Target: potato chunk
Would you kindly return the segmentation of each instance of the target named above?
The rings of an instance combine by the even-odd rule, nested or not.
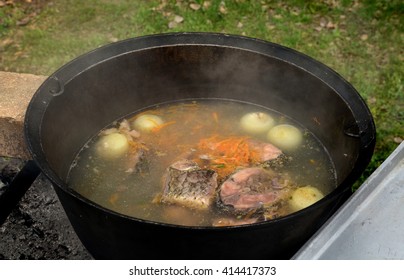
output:
[[[324,196],[322,192],[313,186],[307,185],[308,186],[301,187],[295,190],[293,193],[289,202],[289,205],[293,211],[298,211],[307,207],[313,204],[323,198]]]

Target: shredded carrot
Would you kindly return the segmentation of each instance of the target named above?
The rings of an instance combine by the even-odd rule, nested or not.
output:
[[[219,176],[224,176],[228,175],[234,171],[237,167],[250,165],[252,163],[259,161],[259,154],[255,150],[251,148],[248,141],[249,137],[236,137],[236,136],[223,139],[215,135],[214,136],[200,140],[199,145],[199,149],[204,153],[209,154],[212,158],[211,162],[212,162],[211,168],[218,172]]]
[[[168,126],[176,123],[176,121],[169,121],[171,122],[167,122],[157,126],[152,129],[151,131],[155,133],[159,132],[160,130]]]

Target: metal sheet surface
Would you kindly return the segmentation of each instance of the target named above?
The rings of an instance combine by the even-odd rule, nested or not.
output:
[[[327,222],[295,255],[292,259],[330,259],[334,260],[345,259],[377,260],[394,259],[404,260],[404,141],[399,146],[386,160],[362,185],[351,197]]]

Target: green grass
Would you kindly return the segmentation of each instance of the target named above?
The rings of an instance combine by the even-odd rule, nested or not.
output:
[[[118,0],[58,1],[38,1],[44,4],[40,12],[26,25],[17,25],[32,12],[32,7],[18,0],[14,6],[8,5],[0,8],[0,70],[48,75],[67,62],[77,56],[100,46],[117,40],[154,33],[188,31],[220,32],[243,35],[267,40],[287,46],[309,55],[334,69],[350,82],[360,93],[368,104],[375,119],[378,134],[375,154],[360,183],[382,163],[404,137],[403,124],[404,101],[403,96],[403,52],[404,4],[401,0],[383,1],[334,0],[310,1],[297,0],[281,1],[216,0],[206,1],[200,0],[190,1],[170,0],[132,1]],[[176,15],[181,16],[184,21],[172,24]],[[202,6],[196,11],[190,7],[191,2]]]

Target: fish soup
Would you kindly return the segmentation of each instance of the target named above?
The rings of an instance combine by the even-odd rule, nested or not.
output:
[[[297,122],[278,112],[255,105],[235,101],[206,99],[159,105],[141,112],[137,112],[113,123],[98,134],[80,151],[69,172],[68,183],[72,188],[85,197],[104,207],[129,216],[152,221],[190,226],[233,226],[269,220],[284,216],[309,206],[331,192],[336,186],[336,173],[328,153],[311,132],[300,126]]]

